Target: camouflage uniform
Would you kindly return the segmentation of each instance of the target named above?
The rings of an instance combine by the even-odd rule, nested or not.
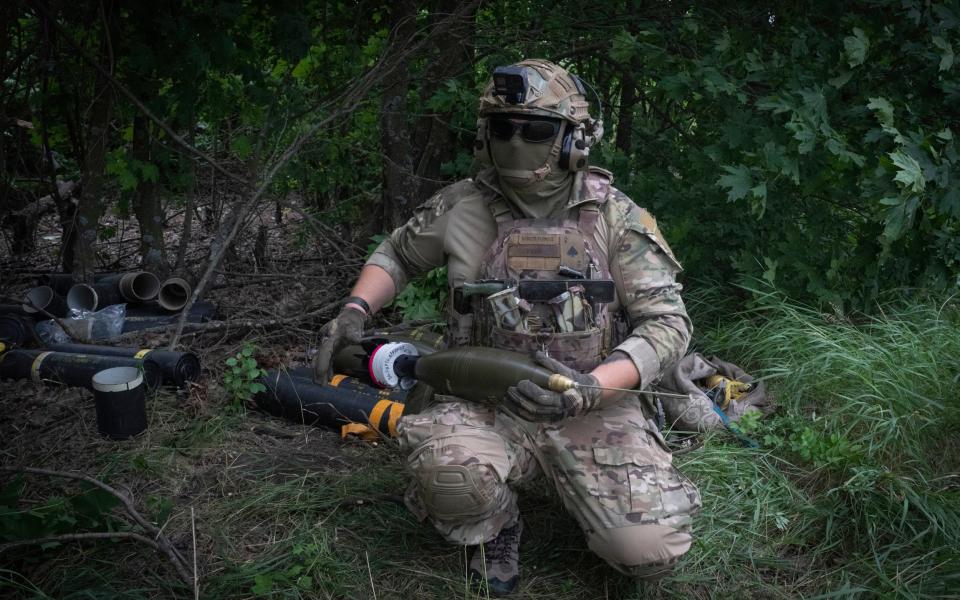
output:
[[[620,572],[641,576],[659,576],[690,548],[691,519],[701,505],[698,490],[671,465],[672,456],[634,395],[605,402],[600,408],[554,424],[528,423],[497,407],[469,403],[450,396],[436,396],[434,405],[419,414],[404,416],[398,426],[401,447],[410,452],[407,465],[413,479],[406,495],[407,506],[421,519],[430,518],[439,532],[451,542],[471,545],[487,542],[518,519],[515,485],[543,474],[551,478],[566,508],[583,528],[590,548]],[[606,335],[602,357],[614,349],[627,355],[638,370],[643,388],[653,384],[665,367],[683,356],[692,330],[674,277],[680,268],[650,215],[613,187],[609,173],[595,169],[577,174],[567,212],[571,216],[591,205],[599,209],[597,224],[585,242],[607,260],[603,268],[615,282],[616,299],[605,308],[610,316],[623,315],[624,331]],[[384,268],[400,291],[409,278],[446,264],[451,288],[485,277],[482,261],[498,240],[498,222],[489,207],[504,200],[492,169],[445,188],[419,207],[412,218],[382,243],[367,263]],[[479,324],[453,312],[447,334],[451,344],[476,343]],[[595,363],[577,366],[588,371]]]

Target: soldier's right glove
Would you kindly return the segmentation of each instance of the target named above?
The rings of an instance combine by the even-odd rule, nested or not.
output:
[[[599,402],[602,391],[594,388],[573,388],[561,393],[543,388],[529,380],[524,380],[508,389],[504,401],[504,407],[523,419],[534,422],[557,421],[582,413],[595,407]],[[537,352],[535,357],[537,363],[553,372],[570,378],[581,384],[595,386],[599,383],[592,375],[580,373],[541,352]]]
[[[359,343],[362,337],[366,315],[360,311],[345,306],[336,317],[324,325],[319,332],[322,342],[313,362],[313,376],[314,382],[320,385],[325,385],[333,378],[332,358],[342,348],[351,343]]]

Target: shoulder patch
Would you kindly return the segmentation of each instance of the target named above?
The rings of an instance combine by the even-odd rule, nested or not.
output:
[[[609,170],[594,166],[589,166],[587,171],[591,174],[601,176],[606,178],[609,184],[613,184],[614,180],[613,173]]]
[[[628,224],[628,227],[642,234],[656,244],[665,254],[678,270],[682,270],[682,266],[676,258],[669,245],[659,229],[657,222],[653,215],[645,209],[639,206],[639,212],[636,223]]]

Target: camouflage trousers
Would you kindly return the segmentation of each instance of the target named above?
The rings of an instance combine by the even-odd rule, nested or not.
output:
[[[655,426],[644,417],[637,400],[631,397],[583,415],[550,424],[529,423],[495,407],[466,402],[447,396],[436,396],[437,402],[419,414],[403,416],[398,426],[401,448],[409,453],[407,468],[412,477],[405,499],[408,507],[421,521],[428,518],[448,541],[469,546],[493,540],[502,528],[514,524],[519,516],[515,485],[545,475],[551,479],[565,507],[584,531],[588,547],[621,573],[653,579],[667,573],[692,544],[691,521],[701,505],[698,489],[672,465],[672,457]]]

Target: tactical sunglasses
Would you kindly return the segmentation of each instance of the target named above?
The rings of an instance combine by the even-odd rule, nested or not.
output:
[[[506,141],[512,138],[518,130],[522,139],[531,143],[543,143],[552,141],[559,131],[561,124],[559,119],[537,118],[512,118],[501,116],[490,116],[488,127],[492,136],[500,140]]]

